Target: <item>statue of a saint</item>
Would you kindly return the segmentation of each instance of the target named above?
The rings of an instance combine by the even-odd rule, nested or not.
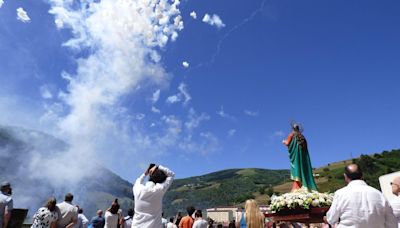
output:
[[[302,133],[303,130],[299,124],[295,123],[292,125],[292,131],[289,135],[287,139],[281,142],[288,147],[290,162],[290,166],[291,178],[294,182],[291,191],[293,192],[303,187],[309,191],[314,190],[318,190],[313,176],[312,168],[307,146],[307,142],[305,138]]]

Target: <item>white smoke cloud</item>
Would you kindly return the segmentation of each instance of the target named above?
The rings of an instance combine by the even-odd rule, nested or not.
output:
[[[185,151],[189,151],[197,153],[199,153],[204,156],[208,155],[218,150],[220,147],[218,138],[214,136],[211,132],[201,132],[198,137],[200,142],[196,143],[191,140],[191,135],[183,139],[184,140],[179,143],[179,148]]]
[[[212,133],[205,131],[192,138],[199,126],[210,117],[206,114],[200,114],[190,111],[187,117],[181,119],[173,115],[164,116],[159,120],[153,120],[141,113],[124,108],[126,100],[146,89],[146,85],[161,86],[168,81],[170,76],[164,72],[159,51],[170,41],[175,40],[184,25],[177,9],[179,1],[175,0],[170,4],[163,0],[111,0],[93,1],[47,0],[51,7],[49,12],[54,15],[55,26],[59,29],[69,29],[73,37],[64,43],[63,47],[71,49],[81,57],[76,60],[77,69],[65,69],[72,73],[63,72],[62,76],[69,85],[61,91],[46,86],[42,88],[43,98],[52,98],[39,100],[27,99],[22,102],[18,99],[0,96],[0,110],[13,110],[0,114],[0,122],[10,124],[18,123],[18,125],[44,131],[64,140],[67,144],[66,150],[54,151],[58,149],[47,145],[45,140],[27,140],[39,144],[32,152],[32,158],[24,159],[30,165],[24,166],[24,174],[30,178],[49,183],[49,196],[53,191],[63,192],[67,189],[80,196],[75,190],[85,186],[72,186],[86,176],[92,176],[96,173],[93,169],[98,167],[98,161],[129,180],[149,161],[160,155],[181,149],[188,153],[199,152],[205,155],[218,149],[218,139]],[[182,84],[178,87],[180,100],[187,103],[191,98],[186,85]],[[36,199],[24,194],[26,205],[38,205],[32,200],[41,201],[35,194]],[[156,92],[153,97],[155,102],[160,99]],[[161,112],[151,103],[153,112]],[[133,172],[127,176],[126,171],[128,169]]]
[[[4,3],[4,0],[0,0],[0,9]]]
[[[22,22],[26,23],[30,21],[30,19],[26,11],[21,7],[20,7],[16,9],[17,13],[17,19],[21,21]],[[2,4],[3,3],[0,3],[0,7]]]
[[[220,110],[216,112],[216,114],[223,118],[229,119],[231,120],[235,120],[237,119],[233,116],[229,114],[224,111],[224,107],[222,106],[221,106]]]
[[[167,103],[172,104],[176,103],[181,101],[181,97],[180,94],[176,94],[178,95],[173,95],[168,97],[166,101]]]
[[[152,98],[151,100],[153,104],[157,102],[159,100],[160,94],[160,90],[159,89],[153,93]]]
[[[191,97],[187,89],[187,85],[185,83],[181,83],[178,88],[178,89],[183,96],[185,100],[184,101],[184,105],[186,105],[191,99]]]
[[[180,83],[180,84],[178,87],[179,93],[178,93],[174,95],[169,96],[166,100],[167,103],[172,104],[177,103],[183,101],[183,105],[187,105],[190,100],[191,100],[191,96],[188,91],[187,89],[187,85],[184,83]]]
[[[47,85],[44,85],[40,87],[40,93],[42,97],[42,98],[46,99],[50,99],[54,97],[53,96],[51,92],[50,91],[50,90]]]
[[[258,111],[244,110],[244,113],[249,116],[254,117],[258,116],[259,114],[259,112]]]
[[[182,65],[184,68],[188,68],[189,67],[189,63],[186,61],[184,61],[183,60]]]
[[[209,14],[205,14],[202,20],[204,22],[212,26],[216,26],[217,28],[221,28],[226,26],[222,21],[220,17],[218,15],[214,14],[211,17]]]
[[[55,19],[54,23],[55,23],[57,28],[60,29],[64,27],[64,25],[63,21],[59,19]]]
[[[132,157],[143,149],[152,148],[154,137],[147,137],[144,130],[132,125],[132,121],[145,119],[144,114],[128,115],[126,110],[121,107],[121,98],[134,93],[142,81],[150,82],[154,84],[163,84],[167,82],[168,76],[159,62],[161,58],[157,50],[165,46],[169,40],[176,39],[178,32],[183,29],[183,22],[178,8],[180,1],[175,0],[170,3],[164,0],[114,0],[88,1],[77,5],[75,1],[55,0],[47,0],[51,6],[49,13],[54,15],[57,28],[63,28],[72,30],[73,37],[62,45],[78,52],[90,49],[90,55],[76,60],[77,64],[76,74],[62,73],[62,77],[69,82],[67,89],[60,94],[60,101],[64,107],[63,112],[59,113],[50,107],[43,117],[43,121],[55,121],[57,128],[56,135],[67,141],[71,147],[65,156],[70,157],[80,157],[79,161],[87,161],[95,157],[102,157],[103,162],[120,162],[125,159],[115,159],[114,154],[118,153],[118,157]],[[51,161],[45,169],[50,172],[56,169],[62,179],[62,173],[68,173],[72,167],[66,167],[50,164],[59,164]],[[90,169],[89,163],[81,164],[78,160],[74,165],[80,168],[80,174],[75,179],[92,172],[88,170],[81,170],[82,167]],[[153,102],[158,101],[157,92],[153,98]],[[134,146],[142,144],[139,148]],[[146,155],[141,157],[146,160]]]
[[[1,91],[0,96],[0,109],[1,113],[0,118],[0,124],[18,126],[18,127],[29,126],[36,129],[41,129],[39,124],[37,120],[41,117],[43,111],[42,109],[38,109],[36,105],[35,100],[18,96],[16,95],[5,94],[4,91]]]
[[[192,108],[189,110],[188,119],[185,123],[185,126],[189,132],[193,131],[195,128],[199,127],[200,123],[204,121],[206,121],[210,119],[210,116],[205,113],[200,114],[202,115],[197,115],[197,114],[193,108]]]
[[[138,114],[137,113],[135,117],[137,120],[141,120],[145,118],[147,116],[145,114],[141,113]]]
[[[190,15],[193,19],[197,19],[197,13],[194,11],[193,10],[190,14]]]
[[[154,113],[161,113],[161,111],[157,108],[154,106],[152,106],[151,111]]]
[[[228,137],[231,137],[235,135],[237,130],[235,129],[230,129],[228,132]]]

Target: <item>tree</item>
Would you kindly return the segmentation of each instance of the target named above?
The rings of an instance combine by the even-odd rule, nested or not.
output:
[[[367,155],[361,155],[359,161],[357,163],[359,167],[363,172],[372,174],[376,172],[377,171],[377,167],[374,162],[374,159]]]
[[[261,195],[265,194],[265,187],[263,186],[259,188],[259,192]]]
[[[274,193],[274,191],[272,187],[269,187],[266,192],[267,195],[271,197]]]

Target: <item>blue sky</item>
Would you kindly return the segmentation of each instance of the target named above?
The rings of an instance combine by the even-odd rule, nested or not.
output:
[[[289,132],[289,121],[296,120],[304,126],[313,166],[319,166],[364,154],[399,148],[398,133],[399,94],[400,52],[400,2],[396,1],[256,1],[181,1],[178,7],[185,28],[171,27],[179,35],[174,42],[170,36],[168,42],[158,45],[144,45],[140,31],[132,32],[134,39],[128,38],[118,46],[117,42],[107,43],[114,50],[120,48],[136,58],[118,60],[127,62],[123,72],[108,70],[116,65],[82,63],[82,59],[87,59],[100,53],[99,49],[121,32],[128,36],[132,29],[117,31],[119,19],[90,24],[89,29],[107,27],[111,36],[89,31],[90,43],[81,42],[77,47],[64,44],[70,39],[79,37],[69,26],[58,28],[53,21],[62,14],[48,13],[61,1],[5,1],[0,10],[0,94],[1,124],[22,126],[48,132],[87,149],[79,152],[98,157],[99,161],[126,179],[133,179],[150,160],[164,164],[174,170],[179,178],[203,174],[223,169],[253,167],[275,169],[285,169],[289,167],[287,152],[281,142]],[[220,27],[202,22],[203,16],[217,14],[225,26]],[[87,100],[91,93],[82,95],[79,85],[96,91],[104,89],[106,95]],[[17,19],[16,9],[20,6],[26,11],[31,20],[25,23]],[[149,61],[152,51],[156,51],[162,60],[154,62]],[[156,77],[142,69],[161,70]],[[79,13],[79,3],[66,9]],[[103,86],[118,80],[117,89]],[[107,79],[109,72],[117,74],[115,79]],[[73,80],[66,80],[62,72],[66,72]],[[196,12],[197,20],[189,16],[192,11]],[[183,61],[190,63],[188,69],[182,66]],[[76,30],[83,25],[75,21]],[[120,14],[129,18],[129,11]],[[93,72],[94,78],[84,79]],[[81,105],[96,107],[88,110]],[[100,98],[111,99],[103,103]],[[95,124],[85,125],[93,119]],[[88,16],[78,14],[85,20]],[[120,56],[117,51],[112,56]]]

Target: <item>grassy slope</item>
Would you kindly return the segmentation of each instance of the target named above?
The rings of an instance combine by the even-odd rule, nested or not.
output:
[[[167,215],[171,215],[178,211],[185,211],[186,206],[190,205],[194,205],[199,208],[205,208],[223,205],[238,205],[245,201],[246,199],[255,197],[253,193],[261,189],[265,189],[270,186],[280,183],[283,179],[288,179],[289,175],[288,170],[245,169],[229,169],[201,176],[176,180],[167,193],[164,200],[164,210]]]

